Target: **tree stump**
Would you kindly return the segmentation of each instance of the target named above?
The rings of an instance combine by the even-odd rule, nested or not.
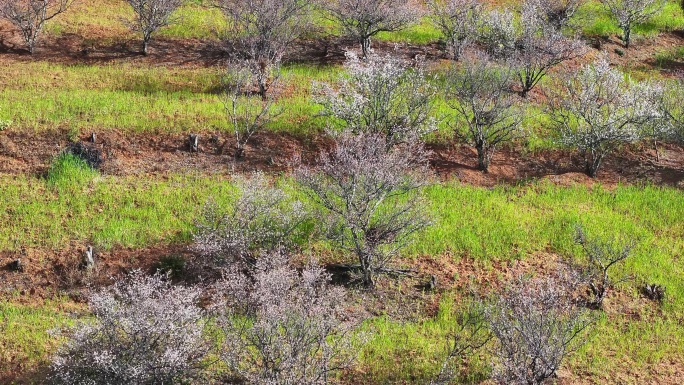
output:
[[[192,152],[199,152],[199,135],[197,134],[189,134],[188,139],[188,143],[189,151]]]

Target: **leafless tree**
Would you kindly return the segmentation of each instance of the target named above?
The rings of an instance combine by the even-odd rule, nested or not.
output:
[[[544,21],[548,23],[556,29],[561,30],[565,27],[571,25],[571,20],[576,13],[579,7],[584,4],[588,0],[527,0],[523,3],[523,7],[531,6],[541,10],[540,15]]]
[[[269,87],[272,91],[262,96],[252,95],[255,79],[255,75],[243,61],[230,61],[223,83],[225,88],[225,99],[224,103],[229,122],[235,137],[236,145],[234,156],[235,160],[242,159],[245,155],[245,146],[253,135],[264,127],[263,126],[282,112],[274,107],[274,102],[279,93],[280,77],[279,73],[274,74]]]
[[[455,110],[467,127],[467,133],[464,137],[476,148],[478,155],[478,167],[483,171],[487,172],[493,154],[498,146],[510,140],[520,134],[520,125],[523,119],[523,111],[517,107],[521,100],[510,89],[516,70],[508,67],[502,68],[491,63],[484,56],[479,59],[465,63],[460,69],[452,69],[447,76],[447,93],[449,106]],[[457,134],[459,129],[455,127]]]
[[[199,222],[194,235],[194,249],[209,260],[215,267],[226,267],[237,263],[252,266],[260,253],[281,248],[286,248],[290,245],[288,237],[293,234],[299,224],[303,221],[307,214],[299,201],[289,199],[283,190],[271,184],[263,174],[257,172],[248,179],[238,179],[239,196],[230,209],[222,209],[213,201],[209,201]]]
[[[360,43],[363,58],[367,57],[370,52],[371,38],[381,32],[391,32],[400,30],[417,21],[421,13],[420,8],[411,0],[321,0],[320,4],[340,23],[345,32]]]
[[[339,85],[315,84],[314,88],[318,95],[315,100],[324,107],[324,114],[335,118],[342,122],[345,128],[355,133],[376,133],[384,135],[389,148],[410,138],[417,138],[437,128],[430,116],[435,89],[427,80],[422,62],[417,62],[413,68],[400,59],[389,55],[384,56],[372,54],[362,61],[355,54],[349,53],[345,67],[348,72],[340,78]]]
[[[410,235],[423,228],[428,224],[421,200],[416,194],[416,190],[427,183],[429,171],[426,153],[421,143],[417,140],[387,149],[385,136],[374,134],[364,134],[352,135],[347,133],[338,137],[335,149],[321,157],[319,171],[301,167],[297,173],[297,178],[307,189],[309,196],[329,214],[328,223],[329,231],[327,235],[343,249],[353,254],[358,261],[363,283],[369,287],[374,286],[374,276],[387,271],[386,266],[398,253],[401,247],[407,243]]]
[[[53,371],[50,379],[55,383],[66,384],[132,384],[136,385],[151,384],[164,384],[198,380],[203,370],[202,362],[210,348],[204,336],[204,312],[198,305],[202,291],[196,288],[174,286],[162,275],[147,276],[136,270],[124,280],[118,282],[109,288],[93,294],[88,301],[95,318],[80,322],[66,332],[67,341],[58,351],[52,362]]]
[[[225,296],[226,304],[225,311],[218,316],[218,323],[224,333],[221,357],[230,369],[251,384],[287,384],[322,385],[327,383],[330,374],[349,365],[355,357],[348,328],[342,324],[344,290],[329,285],[330,277],[323,269],[314,263],[309,263],[301,273],[289,265],[287,255],[276,251],[262,255],[249,271],[232,269],[218,286],[220,294]]]
[[[654,92],[651,86],[645,83],[636,83],[626,80],[623,74],[612,68],[604,58],[599,58],[593,63],[585,66],[576,72],[563,75],[563,79],[553,86],[549,98],[549,108],[553,124],[560,134],[560,143],[578,148],[585,160],[586,173],[593,178],[606,155],[624,143],[638,140],[641,136],[642,126],[652,120],[658,118],[660,113],[651,96]]]
[[[171,16],[182,4],[184,0],[126,0],[131,7],[136,15],[132,21],[126,21],[127,26],[133,31],[142,34],[142,53],[148,55],[148,46],[153,34],[161,28],[175,23],[178,19]]]
[[[653,16],[662,10],[667,0],[601,0],[605,8],[610,11],[617,20],[619,28],[623,30],[622,40],[626,48],[630,46],[632,30],[635,25],[646,22]]]
[[[430,17],[432,21],[439,29],[445,39],[447,51],[454,60],[459,60],[465,49],[476,41],[480,20],[483,13],[483,3],[479,0],[430,0],[428,4],[431,10]]]
[[[662,92],[654,94],[655,98],[654,101],[659,109],[661,118],[655,127],[656,138],[664,140],[671,140],[684,142],[684,106],[681,104],[684,97],[684,82],[680,81],[676,81],[661,85]]]
[[[265,97],[268,91],[273,74],[278,72],[282,60],[291,44],[307,30],[310,20],[312,0],[216,0],[218,6],[228,18],[228,42],[232,50],[233,59],[244,61],[251,72],[258,87],[259,96]]]
[[[23,39],[29,52],[33,54],[40,35],[46,22],[64,12],[73,4],[75,0],[0,0],[0,19],[5,19],[20,31]]]
[[[586,45],[579,40],[565,37],[561,31],[548,22],[545,18],[547,9],[542,8],[545,4],[536,0],[528,0],[527,4],[521,11],[521,30],[515,44],[516,49],[512,59],[520,69],[519,78],[522,88],[521,95],[526,96],[552,68],[564,62],[586,54]]]
[[[511,285],[503,295],[488,306],[485,313],[489,323],[489,328],[498,341],[494,350],[496,358],[493,374],[494,379],[501,384],[540,385],[553,377],[564,359],[586,342],[585,335],[593,321],[584,309],[578,308],[571,297],[572,291],[567,280],[563,278],[538,278],[531,280],[521,280]]]
[[[447,356],[440,369],[439,373],[430,381],[430,385],[448,385],[454,382],[456,375],[456,365],[464,358],[474,353],[489,343],[493,336],[489,330],[486,316],[485,309],[480,303],[473,303],[459,316],[455,331],[448,336]]]
[[[586,304],[591,308],[600,308],[609,288],[615,284],[615,281],[610,278],[609,271],[613,266],[624,262],[632,253],[635,246],[635,242],[615,239],[611,240],[602,239],[597,237],[588,237],[582,227],[578,226],[576,229],[575,241],[582,247],[588,259],[588,265],[582,269],[584,276],[583,282],[588,286],[590,297]],[[627,279],[622,277],[618,282]]]

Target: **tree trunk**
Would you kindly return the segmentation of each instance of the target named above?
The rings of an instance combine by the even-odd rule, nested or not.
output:
[[[629,49],[630,45],[631,35],[631,27],[625,27],[624,30],[624,35],[623,40],[626,49]]]
[[[361,43],[362,49],[362,56],[364,59],[367,58],[368,54],[370,50],[370,37],[367,37],[362,39],[362,45]]]
[[[148,51],[149,41],[146,37],[145,39],[143,39],[142,49],[143,55],[147,56],[148,55]]]
[[[478,155],[478,168],[485,173],[488,173],[488,169],[490,161],[489,158],[487,151],[484,147],[483,145],[477,145],[476,147]]]

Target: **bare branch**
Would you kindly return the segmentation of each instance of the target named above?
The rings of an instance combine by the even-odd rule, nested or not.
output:
[[[147,56],[149,43],[154,33],[161,28],[175,23],[179,20],[171,16],[182,4],[184,0],[126,0],[133,10],[135,14],[135,18],[131,21],[126,21],[126,25],[133,31],[142,34],[142,51]]]
[[[485,56],[463,64],[461,69],[452,69],[447,76],[447,93],[449,106],[455,110],[467,126],[467,140],[476,148],[478,155],[478,165],[481,170],[487,172],[492,156],[499,145],[511,140],[520,134],[520,125],[523,119],[523,113],[517,106],[519,98],[511,92],[510,87],[512,80],[516,73],[515,69],[499,67],[488,61]]]
[[[351,135],[344,134],[338,138],[335,150],[322,156],[320,170],[300,168],[297,173],[297,178],[308,190],[309,195],[329,213],[328,224],[328,237],[357,258],[362,270],[364,284],[370,287],[374,285],[373,276],[378,273],[397,255],[400,248],[407,243],[410,235],[425,227],[428,223],[421,202],[413,192],[425,184],[429,174],[426,154],[421,144],[416,141],[389,149],[383,136],[368,134]]]
[[[19,30],[29,52],[33,54],[41,33],[46,22],[67,10],[76,0],[0,0],[0,18],[6,20]]]
[[[380,32],[391,32],[401,30],[417,20],[422,12],[413,0],[322,0],[321,4],[342,26],[345,32],[360,43],[362,50],[362,55],[365,59],[370,53],[370,39]]]

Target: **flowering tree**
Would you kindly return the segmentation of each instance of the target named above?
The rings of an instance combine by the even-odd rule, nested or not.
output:
[[[558,30],[571,24],[571,20],[576,13],[579,7],[587,1],[585,0],[527,0],[523,3],[523,7],[533,7],[541,11],[539,16],[540,16],[548,23]]]
[[[434,122],[429,118],[435,89],[427,82],[422,63],[418,63],[413,69],[407,63],[390,55],[384,56],[372,54],[364,60],[359,59],[355,54],[347,53],[348,59],[345,65],[348,73],[342,76],[337,86],[325,84],[315,85],[319,96],[314,100],[324,106],[324,113],[341,121],[347,130],[356,133],[380,134],[385,136],[385,141],[389,147],[412,138],[417,138],[435,129]]]
[[[342,324],[344,290],[329,285],[330,277],[322,268],[311,262],[300,273],[289,265],[287,255],[276,251],[264,254],[259,258],[255,266],[248,269],[231,269],[218,286],[218,290],[225,299],[226,310],[217,320],[225,335],[221,357],[230,369],[249,383],[256,384],[290,384],[325,385],[331,373],[347,366],[353,361],[354,355],[347,329]]]
[[[476,41],[477,37],[478,28],[483,10],[483,3],[479,0],[430,0],[428,4],[431,10],[430,17],[432,21],[439,29],[445,40],[447,50],[454,60],[459,60],[465,49]]]
[[[73,4],[74,0],[0,0],[0,19],[4,19],[11,23],[14,27],[18,28],[29,52],[33,55],[38,40],[46,22],[64,12]]]
[[[493,64],[483,57],[478,60],[466,63],[458,70],[452,69],[447,78],[447,91],[449,106],[455,110],[467,127],[466,139],[476,148],[478,155],[478,167],[483,171],[487,172],[492,156],[498,146],[512,139],[520,133],[520,125],[523,119],[523,114],[517,106],[519,99],[510,89],[515,73],[515,69],[507,68],[502,68]]]
[[[231,266],[236,263],[253,265],[260,253],[288,247],[290,243],[288,238],[307,215],[300,202],[290,200],[282,189],[272,185],[262,173],[255,173],[250,178],[238,180],[240,194],[230,210],[222,210],[210,201],[205,208],[202,219],[198,222],[194,237],[194,248],[217,267]]]
[[[611,12],[618,22],[618,25],[623,32],[622,40],[628,49],[630,45],[632,30],[635,25],[646,22],[657,13],[660,12],[666,3],[666,0],[601,0],[605,8]]]
[[[572,301],[572,281],[560,281],[549,278],[538,278],[533,280],[517,282],[510,286],[504,294],[489,305],[485,312],[489,327],[497,342],[494,352],[496,359],[493,372],[493,379],[501,384],[530,385],[541,385],[554,376],[565,358],[584,344],[586,332],[593,322],[585,310],[578,308]]]
[[[576,39],[565,37],[560,29],[556,28],[547,15],[544,1],[536,0],[527,0],[521,9],[519,20],[519,26],[516,26],[514,13],[507,11],[492,11],[485,19],[482,35],[483,42],[494,56],[509,60],[511,64],[519,69],[518,77],[520,82],[522,97],[526,96],[546,75],[550,69],[568,60],[584,55],[586,48],[585,44]]]
[[[585,171],[591,178],[595,176],[605,156],[622,144],[638,140],[641,136],[642,126],[659,117],[660,113],[652,98],[654,91],[653,86],[645,83],[636,83],[626,80],[623,74],[611,68],[605,58],[599,58],[593,63],[585,66],[576,72],[565,75],[558,85],[554,86],[549,101],[550,114],[554,125],[560,135],[560,143],[577,148],[585,159]]]
[[[328,223],[329,231],[327,235],[342,248],[355,256],[359,264],[356,268],[361,271],[363,283],[369,287],[374,286],[374,276],[385,271],[387,264],[397,255],[400,248],[408,242],[408,237],[428,224],[421,202],[413,192],[425,184],[429,173],[427,158],[422,145],[417,140],[387,149],[386,137],[376,134],[363,134],[353,135],[346,133],[338,138],[335,149],[321,157],[319,169],[299,168],[297,178],[306,188],[311,198],[329,214]]]
[[[662,88],[663,92],[654,95],[655,99],[654,101],[659,110],[661,118],[656,124],[654,132],[656,138],[660,138],[666,140],[672,140],[684,142],[684,108],[681,103],[684,92],[684,84],[680,80],[675,82],[662,84]]]
[[[148,47],[152,36],[158,29],[175,23],[178,19],[172,18],[172,14],[182,5],[183,0],[126,0],[135,13],[135,19],[126,23],[132,31],[142,33],[142,51],[146,56],[148,53]]]
[[[58,351],[53,359],[51,380],[63,384],[166,384],[199,379],[203,369],[202,361],[209,350],[209,345],[203,336],[204,326],[202,319],[204,312],[198,305],[201,293],[199,289],[171,285],[163,275],[147,276],[136,270],[124,280],[116,283],[111,287],[96,293],[89,298],[89,305],[95,319],[79,323],[67,332],[68,340]]]
[[[420,14],[419,8],[410,0],[325,0],[320,3],[341,25],[345,32],[360,43],[362,50],[362,55],[365,59],[370,52],[371,38],[381,32],[391,32],[400,30],[417,20]]]

